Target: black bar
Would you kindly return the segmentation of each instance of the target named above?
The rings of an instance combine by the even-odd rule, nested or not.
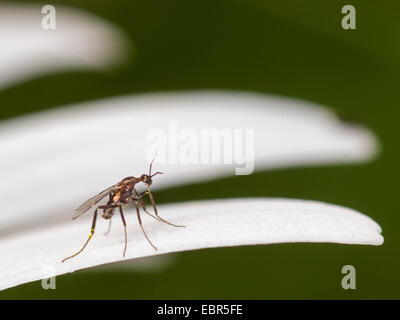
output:
[[[303,301],[297,300],[218,300],[111,300],[86,301],[80,300],[73,301],[69,300],[37,301],[0,301],[1,312],[5,314],[7,308],[11,312],[20,316],[25,312],[31,316],[33,310],[40,311],[43,316],[48,316],[53,319],[60,316],[76,318],[79,314],[79,318],[85,317],[92,319],[96,316],[106,317],[110,319],[120,315],[127,319],[265,319],[273,319],[304,316],[317,318],[334,317],[341,318],[351,316],[357,317],[372,312],[375,308],[379,313],[399,310],[399,301],[335,300],[307,300]],[[55,315],[49,308],[58,310]]]

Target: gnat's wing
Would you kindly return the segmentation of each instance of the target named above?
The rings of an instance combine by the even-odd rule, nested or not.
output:
[[[117,185],[117,184],[114,185],[101,192],[97,195],[89,199],[76,209],[75,208],[75,212],[73,215],[72,219],[75,219],[87,211],[109,194],[114,190],[116,189]]]

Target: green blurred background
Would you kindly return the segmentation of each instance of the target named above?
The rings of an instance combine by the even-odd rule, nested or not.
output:
[[[177,260],[164,269],[152,272],[121,271],[80,272],[57,277],[57,290],[43,290],[37,281],[0,292],[0,299],[20,298],[49,299],[75,298],[128,299],[317,299],[400,298],[399,250],[400,240],[398,229],[400,224],[398,190],[400,153],[398,149],[398,139],[400,52],[400,1],[343,1],[191,0],[146,1],[68,0],[50,2],[81,8],[103,17],[121,27],[135,44],[131,59],[112,72],[71,72],[41,77],[0,91],[0,118],[4,119],[65,104],[130,93],[205,88],[255,91],[299,98],[329,106],[345,118],[367,125],[376,133],[382,145],[380,156],[371,163],[359,165],[300,168],[256,173],[249,176],[238,176],[160,191],[156,195],[159,203],[198,199],[259,196],[313,199],[347,206],[365,213],[382,225],[385,242],[382,247],[327,244],[288,244],[211,249],[175,254]],[[357,290],[341,289],[341,267],[346,264],[355,265],[357,272]],[[357,30],[343,30],[341,26],[341,9],[346,3],[355,6],[357,14]],[[43,5],[47,2],[29,1]]]

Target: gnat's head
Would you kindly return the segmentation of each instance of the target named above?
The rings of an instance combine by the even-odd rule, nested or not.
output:
[[[144,183],[149,187],[152,185],[152,177],[153,177],[158,174],[163,174],[163,172],[157,172],[153,174],[151,174],[152,166],[154,160],[154,158],[150,164],[149,170],[149,174],[143,174],[140,176],[140,180]]]

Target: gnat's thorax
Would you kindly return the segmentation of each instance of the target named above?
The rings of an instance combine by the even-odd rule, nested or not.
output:
[[[132,177],[126,177],[119,183],[118,187],[130,186],[132,187],[137,183],[141,181],[140,178]]]
[[[132,177],[128,177],[124,179],[118,184],[118,192],[124,193],[128,192],[132,192],[134,187],[140,180],[139,178]]]
[[[126,204],[130,202],[133,193],[131,188],[125,188],[121,191],[119,191],[112,195],[111,198],[111,202],[108,204]]]

